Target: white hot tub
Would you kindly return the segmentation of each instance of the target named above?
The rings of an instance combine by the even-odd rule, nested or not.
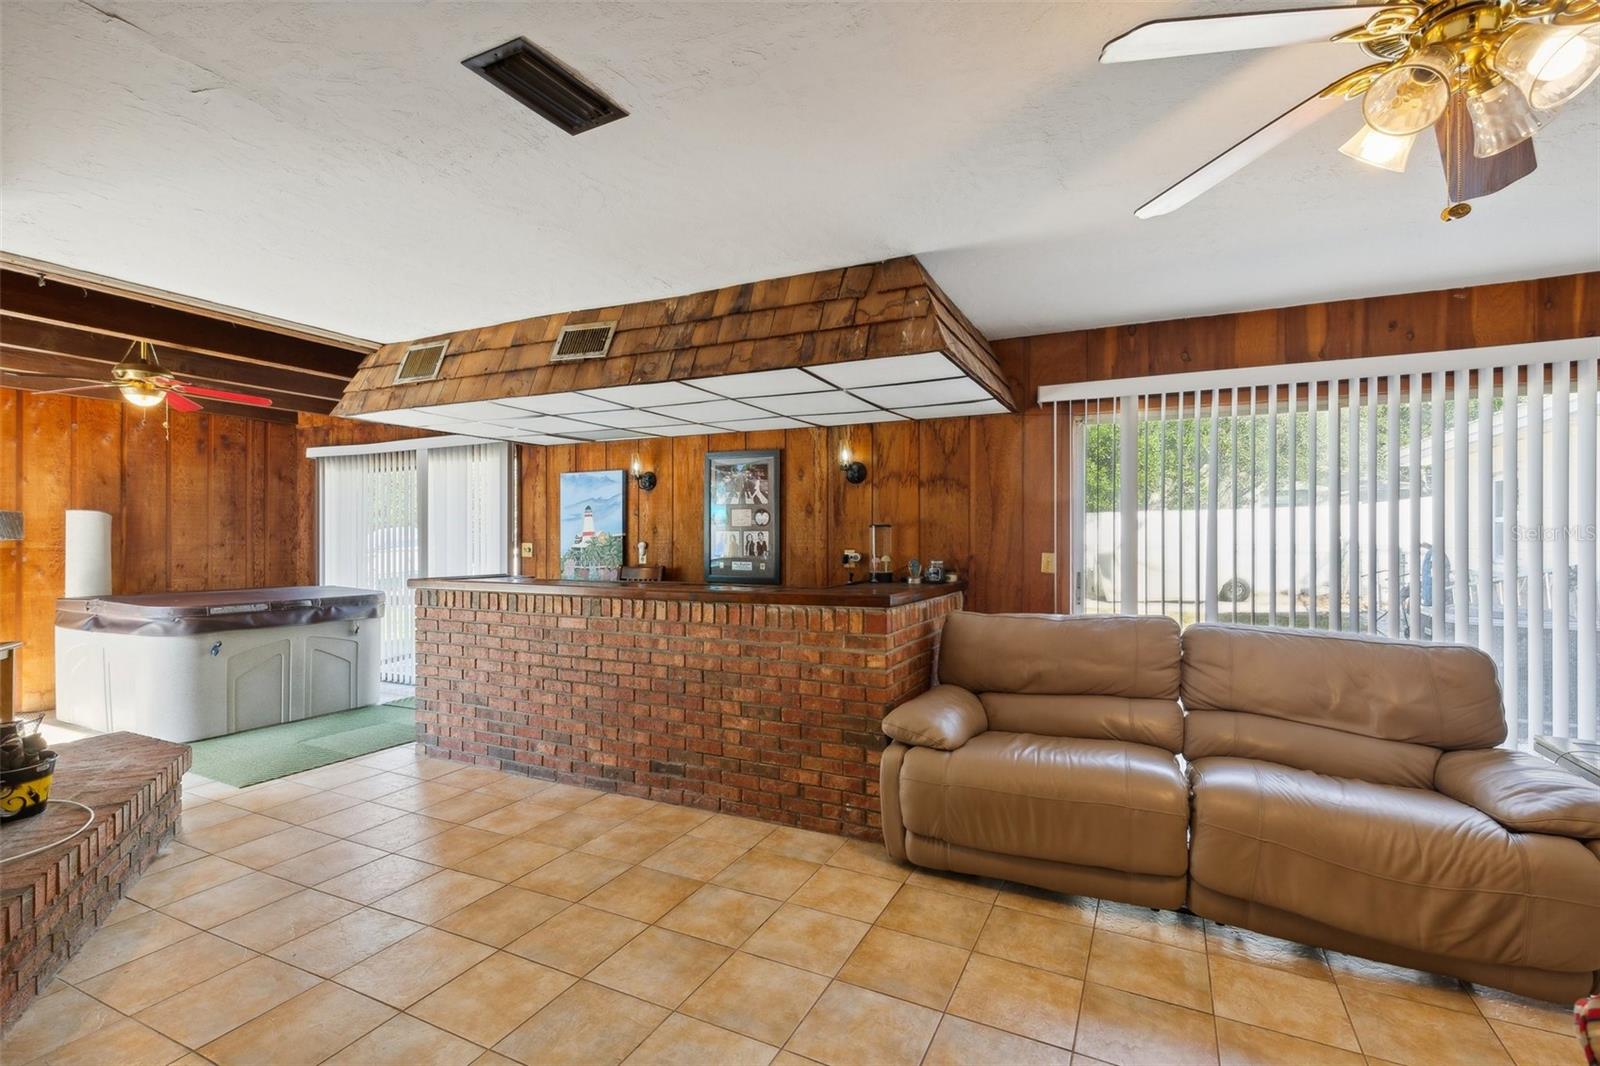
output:
[[[376,591],[334,586],[270,588],[59,600],[56,627],[56,715],[63,721],[102,731],[126,730],[175,742],[186,742],[371,704],[378,702],[383,594]]]

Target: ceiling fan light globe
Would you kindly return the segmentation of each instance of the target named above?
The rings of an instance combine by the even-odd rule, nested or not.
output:
[[[1549,25],[1529,24],[1518,28],[1501,44],[1494,58],[1494,68],[1519,88],[1535,110],[1550,111],[1560,107],[1575,97],[1600,77],[1600,24],[1576,25]]]
[[[1501,153],[1534,135],[1545,122],[1530,105],[1522,90],[1508,80],[1502,80],[1480,92],[1469,92],[1466,105],[1473,131],[1474,155],[1479,158],[1487,158]]]
[[[1417,133],[1432,126],[1443,114],[1448,104],[1455,59],[1448,48],[1434,46],[1416,53],[1377,77],[1362,98],[1363,115],[1368,125],[1378,132],[1395,137],[1401,137]]]
[[[147,384],[140,382],[132,382],[119,385],[119,390],[123,398],[136,407],[146,408],[153,407],[161,403],[163,396],[161,391]]]
[[[1394,136],[1380,132],[1364,124],[1339,150],[1351,158],[1377,168],[1397,173],[1404,173],[1417,135]]]

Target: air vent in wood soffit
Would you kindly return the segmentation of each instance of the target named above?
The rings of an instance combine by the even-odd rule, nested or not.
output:
[[[519,37],[465,60],[463,64],[565,132],[576,135],[626,116],[626,111],[552,56],[524,38]]]
[[[448,342],[440,341],[415,345],[407,349],[394,378],[394,384],[430,381],[435,379],[440,371]]]
[[[601,358],[607,355],[617,323],[612,322],[571,325],[562,328],[555,343],[551,359],[551,363],[556,363]]]

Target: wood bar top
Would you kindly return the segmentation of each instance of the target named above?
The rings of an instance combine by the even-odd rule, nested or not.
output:
[[[549,579],[508,575],[414,578],[407,582],[412,589],[507,593],[526,595],[544,595],[778,605],[888,608],[934,599],[966,590],[965,581],[930,584],[885,583],[875,584],[864,582],[826,587],[798,587],[727,583],[588,581]]]

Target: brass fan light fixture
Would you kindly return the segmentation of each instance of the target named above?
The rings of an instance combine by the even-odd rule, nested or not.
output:
[[[89,393],[115,390],[127,402],[141,409],[160,405],[165,400],[172,409],[184,412],[196,412],[203,409],[195,397],[257,407],[271,407],[273,402],[268,398],[189,383],[173,376],[160,366],[152,343],[139,339],[132,343],[122,361],[112,368],[109,383],[87,378],[73,378],[85,384],[66,388],[46,390],[40,394]]]
[[[1440,215],[1446,220],[1464,217],[1471,209],[1464,201],[1492,193],[1531,173],[1536,166],[1531,138],[1565,105],[1600,77],[1600,0],[1436,0],[1430,3],[1345,5],[1152,21],[1107,43],[1100,62],[1115,63],[1323,41],[1355,44],[1377,61],[1354,71],[1289,110],[1140,207],[1135,215],[1150,219],[1181,207],[1349,100],[1360,99],[1364,123],[1339,151],[1383,170],[1404,171],[1416,137],[1432,126],[1438,142],[1451,202]]]

